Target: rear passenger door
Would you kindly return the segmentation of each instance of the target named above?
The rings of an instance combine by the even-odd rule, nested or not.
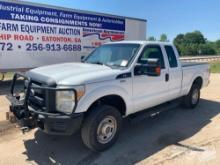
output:
[[[180,96],[181,89],[182,77],[182,70],[181,65],[177,56],[177,52],[176,51],[173,47],[174,46],[169,45],[165,45],[164,48],[164,50],[166,54],[168,60],[169,66],[169,95],[170,99],[172,99],[176,98]]]

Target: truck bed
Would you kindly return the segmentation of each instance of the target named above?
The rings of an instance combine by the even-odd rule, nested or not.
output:
[[[208,63],[200,62],[181,62],[182,66],[182,72],[183,76],[182,83],[182,91],[183,95],[186,95],[189,91],[191,87],[193,82],[192,81],[198,76],[203,78],[203,82],[202,84],[203,86],[207,86],[209,81],[209,65]]]
[[[207,64],[209,63],[201,62],[181,62],[182,67],[188,67],[192,66],[201,65]]]

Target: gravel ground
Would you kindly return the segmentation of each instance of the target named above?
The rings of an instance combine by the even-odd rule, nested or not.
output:
[[[137,122],[131,123],[128,121],[124,123],[124,128],[120,137],[116,144],[108,150],[102,153],[96,153],[92,152],[83,146],[79,133],[74,135],[65,137],[59,136],[49,136],[35,129],[28,133],[23,135],[18,128],[11,128],[0,136],[0,164],[4,165],[19,164],[38,164],[42,165],[47,164],[66,164],[75,165],[73,164],[84,165],[88,164],[105,165],[144,164],[187,165],[208,165],[220,165],[220,74],[212,74],[210,86],[202,90],[202,99],[196,110],[189,110],[178,107],[160,115]],[[0,98],[0,126],[4,124],[5,112],[8,111],[8,103],[4,97],[7,92],[7,86],[0,85],[0,91],[2,91]]]

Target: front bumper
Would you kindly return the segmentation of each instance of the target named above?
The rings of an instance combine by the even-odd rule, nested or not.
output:
[[[12,85],[11,90],[11,94],[7,96],[7,98],[10,102],[11,103],[10,107],[10,111],[16,116],[18,120],[22,121],[22,127],[34,128],[37,127],[41,129],[44,132],[48,134],[59,135],[70,135],[80,129],[82,123],[83,117],[83,113],[74,113],[74,111],[76,107],[74,107],[73,113],[69,114],[66,114],[54,111],[54,109],[50,110],[51,109],[46,109],[46,110],[40,107],[36,108],[31,107],[29,104],[30,90],[36,88],[36,87],[32,87],[31,81],[29,78],[29,82],[27,87],[26,88],[25,97],[22,99],[17,95],[14,94],[14,90],[15,82],[18,77],[22,77],[26,79],[28,79],[23,75],[19,74],[15,74]],[[37,87],[38,90],[39,89],[44,90],[47,92],[60,90],[60,89],[53,88],[49,87]],[[61,89],[61,90],[65,90],[66,89]],[[75,90],[73,89],[68,89],[71,90]]]
[[[80,129],[82,123],[83,117],[83,113],[75,113],[71,115],[66,115],[58,113],[54,114],[55,113],[49,113],[39,112],[29,108],[28,111],[25,108],[22,101],[17,100],[15,97],[11,96],[7,96],[7,97],[11,104],[10,107],[10,111],[14,113],[14,114],[18,120],[22,121],[22,127],[34,128],[37,127],[44,132],[48,134],[55,135],[70,135],[76,132]]]
[[[70,135],[76,132],[80,129],[83,117],[83,114],[76,114],[72,116],[59,115],[55,116],[46,115],[38,114],[38,116],[36,120],[37,121],[36,124],[37,127],[44,132],[48,134],[55,135]],[[34,115],[36,115],[35,113]]]

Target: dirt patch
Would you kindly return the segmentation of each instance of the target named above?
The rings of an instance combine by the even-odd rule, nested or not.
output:
[[[11,131],[9,130],[17,127],[18,127],[17,124],[9,122],[10,121],[0,121],[0,137],[5,134],[9,132],[7,131]]]

